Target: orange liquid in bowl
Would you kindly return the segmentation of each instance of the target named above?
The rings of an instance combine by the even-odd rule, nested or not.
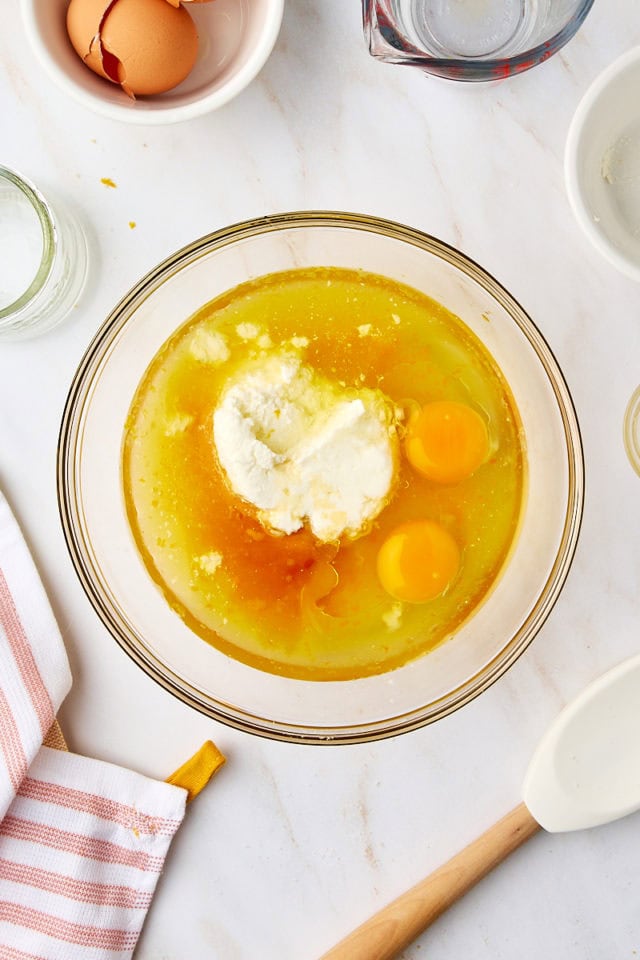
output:
[[[245,284],[208,303],[164,344],[144,375],[132,403],[123,442],[123,487],[130,526],[144,563],[171,606],[199,636],[227,654],[256,668],[287,676],[315,680],[352,679],[388,671],[432,649],[455,631],[488,595],[503,568],[516,535],[523,503],[526,463],[521,424],[509,387],[490,355],[465,324],[427,296],[381,276],[336,268],[315,268],[270,275]],[[213,414],[225,385],[249,360],[276,355],[293,349],[305,364],[346,390],[380,390],[397,410],[398,469],[387,503],[359,537],[323,544],[306,527],[287,536],[264,527],[253,509],[232,491],[218,459],[213,434]],[[440,580],[435,597],[424,586],[424,569],[415,574],[425,529]],[[451,472],[439,463],[452,442],[463,448]],[[434,477],[420,468],[426,454],[439,465]],[[445,415],[446,423],[436,422],[423,410]],[[413,424],[429,426],[412,438]],[[415,457],[409,453],[412,439],[419,444]],[[397,559],[406,540],[405,560]]]

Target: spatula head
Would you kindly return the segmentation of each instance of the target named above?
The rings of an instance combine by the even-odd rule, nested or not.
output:
[[[553,832],[581,829],[612,821],[640,809],[640,655],[620,664],[593,682],[563,710],[543,738],[529,764],[523,790],[523,799],[535,819],[547,830]]]

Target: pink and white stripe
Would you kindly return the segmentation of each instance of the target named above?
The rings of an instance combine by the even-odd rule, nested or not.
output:
[[[70,670],[61,637],[39,577],[21,532],[4,498],[0,494],[0,818],[3,816],[36,755],[62,701],[71,686]]]
[[[42,742],[70,685],[70,674],[62,640],[24,540],[4,499],[0,496],[0,960],[127,960],[135,948],[171,840],[183,818],[187,791],[110,764],[42,746]]]

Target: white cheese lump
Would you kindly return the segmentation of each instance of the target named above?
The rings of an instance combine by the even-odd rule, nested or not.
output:
[[[389,500],[396,475],[398,456],[398,441],[393,404],[379,389],[347,389],[322,376],[293,353],[280,353],[246,363],[226,384],[213,415],[213,435],[218,457],[232,491],[256,508],[259,521],[270,530],[291,535],[306,523],[316,537],[325,542],[360,536]]]

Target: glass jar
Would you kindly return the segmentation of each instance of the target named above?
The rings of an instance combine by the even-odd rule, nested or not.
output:
[[[80,225],[68,212],[56,206],[55,210],[34,185],[10,169],[0,166],[0,340],[15,340],[35,336],[49,330],[62,321],[75,306],[86,281],[88,260],[86,239]]]

